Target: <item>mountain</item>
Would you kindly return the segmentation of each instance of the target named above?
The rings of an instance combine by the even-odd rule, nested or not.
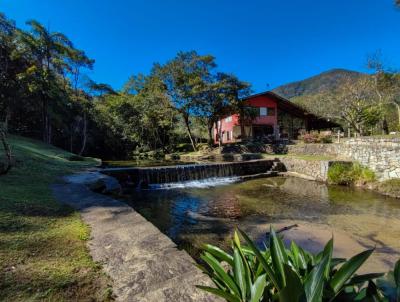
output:
[[[277,87],[272,91],[286,98],[290,99],[296,97],[315,94],[336,89],[348,78],[357,79],[364,74],[359,72],[343,69],[333,69],[312,77],[299,81],[294,82]]]

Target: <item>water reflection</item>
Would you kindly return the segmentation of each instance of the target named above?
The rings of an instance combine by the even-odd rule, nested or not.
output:
[[[254,238],[261,242],[271,223],[277,228],[297,223],[299,227],[284,233],[287,240],[295,240],[305,247],[316,252],[333,234],[335,238],[337,256],[349,256],[364,249],[376,246],[376,251],[368,265],[368,269],[381,270],[391,264],[399,257],[400,245],[400,201],[382,196],[365,190],[331,186],[296,178],[278,178],[273,178],[253,180],[245,182],[206,188],[188,188],[134,192],[128,199],[130,204],[178,244],[188,249],[195,256],[198,247],[204,242],[216,244],[229,249],[231,232],[238,226],[248,232]]]

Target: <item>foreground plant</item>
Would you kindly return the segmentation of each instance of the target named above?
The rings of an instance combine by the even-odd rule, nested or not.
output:
[[[321,252],[315,255],[309,253],[292,241],[290,248],[285,248],[283,241],[271,227],[269,240],[264,249],[259,249],[255,244],[243,231],[239,230],[247,245],[241,245],[238,232],[235,232],[232,242],[232,255],[212,245],[205,245],[201,258],[207,266],[201,268],[212,280],[217,288],[202,286],[197,287],[221,297],[230,302],[256,301],[306,301],[310,302],[319,301],[392,301],[387,299],[382,289],[377,286],[373,280],[383,276],[383,273],[356,275],[357,271],[371,255],[373,249],[367,250],[356,255],[348,260],[340,258],[333,258],[333,238],[329,241]],[[382,282],[382,287],[386,286],[393,292],[394,285]],[[400,276],[400,265],[395,274],[393,275]],[[400,277],[394,278],[400,282]]]

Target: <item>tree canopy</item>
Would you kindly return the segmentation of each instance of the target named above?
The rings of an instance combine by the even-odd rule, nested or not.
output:
[[[177,145],[189,143],[195,151],[198,143],[212,140],[212,128],[218,118],[236,106],[240,97],[249,92],[250,85],[241,81],[233,75],[219,71],[213,56],[199,54],[195,51],[181,52],[164,64],[155,63],[149,75],[139,74],[131,76],[121,90],[117,91],[107,83],[97,83],[87,76],[87,72],[94,68],[95,62],[83,50],[76,48],[72,41],[61,32],[55,32],[34,20],[27,21],[28,29],[24,30],[16,27],[15,23],[4,15],[0,14],[0,112],[4,133],[9,132],[36,138],[80,154],[88,154],[105,158],[122,158],[129,157],[135,152],[152,150],[173,151]]]

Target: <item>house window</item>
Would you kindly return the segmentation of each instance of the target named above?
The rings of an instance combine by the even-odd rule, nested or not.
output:
[[[225,122],[231,122],[232,120],[232,116],[229,116],[225,118]]]
[[[268,107],[267,110],[267,115],[270,116],[275,116],[275,108],[271,107],[272,108]]]
[[[227,131],[226,134],[227,134],[226,138],[227,136],[227,141],[230,141],[232,137],[231,138],[232,132],[231,131]]]
[[[262,116],[267,116],[267,108],[265,107],[260,107],[260,110],[259,115]]]

